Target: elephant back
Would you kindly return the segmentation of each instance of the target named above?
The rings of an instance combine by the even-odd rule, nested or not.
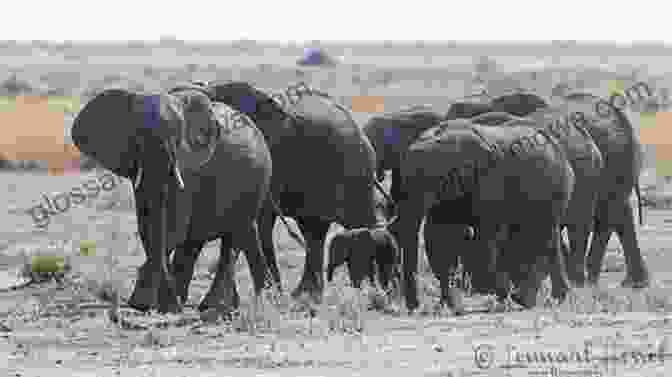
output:
[[[567,151],[569,159],[573,161],[591,159],[595,157],[597,146],[592,136],[587,129],[587,123],[590,121],[581,113],[570,112],[562,108],[552,107],[548,107],[537,110],[526,117],[532,119],[536,122],[536,127],[544,130],[550,133],[563,147]]]
[[[616,197],[627,197],[633,188],[638,189],[638,182],[640,173],[643,166],[643,152],[640,140],[632,125],[628,111],[612,106],[605,100],[590,93],[581,92],[569,93],[565,98],[565,106],[572,111],[579,111],[583,112],[587,120],[585,128],[590,133],[602,154],[605,163],[602,179],[609,192],[603,194],[605,198]]]
[[[426,107],[413,107],[395,112],[374,116],[363,127],[365,133],[371,142],[379,158],[385,167],[392,162],[389,160],[394,158],[393,154],[397,154],[404,150],[423,132],[427,129],[439,124],[442,120],[442,116],[431,109]]]
[[[500,158],[506,155],[519,157],[543,152],[549,144],[557,145],[557,140],[542,130],[540,130],[535,121],[528,119],[523,118],[507,122],[499,126],[485,126],[473,124],[471,126],[475,133],[481,136],[488,145],[491,150]]]
[[[243,113],[252,119],[262,130],[267,136],[272,134],[271,130],[264,130],[263,128],[266,124],[284,120],[287,116],[287,109],[283,108],[270,94],[253,86],[247,82],[239,81],[215,81],[207,84],[204,89],[209,93],[209,97],[214,101],[224,103],[238,111]]]
[[[492,111],[502,112],[506,112],[515,116],[523,117],[537,110],[549,107],[548,103],[540,96],[534,93],[528,92],[520,92],[518,93],[506,94],[492,99],[491,102]]]
[[[445,120],[463,119],[467,119],[472,118],[481,114],[490,112],[494,111],[490,102],[480,101],[462,101],[458,102],[455,102],[451,104],[448,111],[444,117]]]
[[[587,121],[585,125],[586,130],[590,133],[603,154],[617,154],[635,150],[641,144],[638,137],[626,112],[610,105],[606,101],[599,97],[589,93],[579,92],[575,92],[566,95],[564,106],[569,111],[582,113]]]
[[[517,120],[521,118],[505,112],[497,112],[493,111],[493,112],[484,113],[476,116],[470,119],[470,121],[476,124],[484,125],[489,126],[496,126],[501,125],[504,123]]]

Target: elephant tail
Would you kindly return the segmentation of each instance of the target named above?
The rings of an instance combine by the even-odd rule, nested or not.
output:
[[[639,180],[637,180],[634,186],[635,191],[637,198],[638,205],[639,223],[640,226],[643,226],[643,206],[641,198],[641,191],[639,183]]]
[[[286,228],[289,234],[294,240],[298,242],[300,246],[304,248],[307,252],[308,248],[304,238],[293,229],[288,223],[286,219],[282,210],[273,196],[271,192],[269,192],[268,199],[273,207],[274,211],[281,221]]]

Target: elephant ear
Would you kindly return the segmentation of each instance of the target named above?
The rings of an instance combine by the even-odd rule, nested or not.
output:
[[[172,91],[163,102],[167,119],[176,121],[176,127],[174,147],[174,156],[177,170],[199,171],[212,157],[220,139],[221,128],[232,124],[232,112],[222,113],[221,111],[215,112],[213,104],[207,95],[198,90],[187,89],[180,91]]]
[[[120,176],[133,179],[137,173],[137,166],[138,150],[136,138],[142,119],[135,114],[134,110],[138,104],[142,104],[142,98],[137,94],[121,89],[110,89],[102,92],[86,103],[73,121],[71,133],[74,143],[81,152],[94,159],[107,169]]]

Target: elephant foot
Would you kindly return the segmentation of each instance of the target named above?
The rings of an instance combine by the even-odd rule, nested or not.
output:
[[[169,278],[162,282],[161,287],[159,290],[159,302],[158,309],[159,313],[181,313],[183,308],[182,303],[183,302],[178,295],[174,280]]]
[[[405,297],[405,301],[406,307],[410,315],[411,314],[420,307],[419,300],[418,301],[417,295],[411,295]]]
[[[460,316],[466,313],[465,306],[463,300],[463,295],[462,290],[456,287],[452,287],[447,289],[446,289],[442,296],[443,300],[454,313],[456,316]]]
[[[182,303],[186,303],[188,299],[188,292],[189,286],[193,277],[193,267],[185,270],[185,266],[177,266],[178,261],[174,261],[172,268],[174,278],[175,286],[175,290],[177,295],[180,299]]]
[[[193,277],[193,268],[187,271],[183,270],[185,269],[176,268],[174,274],[175,290],[176,294],[180,299],[182,303],[186,303],[188,299],[188,293],[190,284]]]
[[[492,281],[488,281],[482,277],[474,279],[472,274],[471,282],[470,280],[471,286],[471,293],[474,294],[484,295],[488,295],[497,290],[492,285]]]
[[[308,278],[304,275],[298,286],[294,289],[291,295],[294,300],[310,305],[314,305],[316,306],[322,304],[323,292],[323,285],[320,279],[316,277]]]
[[[205,312],[214,310],[221,315],[225,315],[229,314],[238,308],[239,308],[240,301],[238,293],[235,286],[225,286],[222,284],[216,284],[218,285],[213,285],[201,302],[198,307],[199,312]]]
[[[157,290],[149,287],[143,288],[136,286],[132,294],[127,303],[129,307],[135,310],[142,312],[147,312],[156,306],[158,293],[151,292]]]
[[[630,274],[628,274],[625,279],[621,283],[621,287],[625,288],[638,289],[642,289],[650,287],[650,279],[647,273],[645,276],[634,277]]]
[[[128,301],[129,307],[142,312],[146,312],[157,307],[159,299],[160,279],[157,279],[158,272],[150,272],[152,267],[145,263],[138,270],[138,274],[135,286],[132,294]]]
[[[585,286],[588,280],[588,276],[586,272],[584,271],[575,271],[571,272],[567,276],[572,285],[579,288]]]
[[[527,309],[531,309],[535,307],[536,305],[536,294],[530,295],[532,294],[526,293],[527,294],[519,293],[515,293],[511,295],[512,300],[516,303],[522,306]]]
[[[532,286],[526,285],[519,288],[518,292],[514,292],[511,296],[512,300],[526,309],[531,309],[535,307],[537,303],[537,297],[538,289]]]
[[[561,288],[552,287],[551,292],[551,297],[555,299],[559,302],[563,302],[567,296],[569,289],[565,287]]]
[[[385,303],[385,304],[379,311],[383,313],[383,314],[392,315],[398,315],[401,313],[401,309],[399,305],[398,304],[393,302],[388,302],[390,303]]]
[[[598,274],[594,274],[589,272],[586,279],[586,285],[589,286],[597,286],[599,282],[599,272]]]

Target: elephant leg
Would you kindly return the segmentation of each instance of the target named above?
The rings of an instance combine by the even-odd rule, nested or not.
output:
[[[398,268],[400,263],[399,259],[398,249],[394,255],[388,255],[386,252],[383,256],[378,254],[376,264],[378,276],[378,281],[382,289],[387,292],[398,283],[397,279],[399,278],[399,272]]]
[[[403,293],[405,297],[407,309],[411,312],[415,310],[419,305],[416,277],[418,268],[418,234],[422,219],[425,215],[418,210],[422,206],[407,205],[403,202],[400,208],[400,215],[399,219],[390,229],[394,229],[393,234],[399,234],[399,245],[401,249],[402,257],[402,280]]]
[[[535,233],[527,232],[530,236],[527,243],[528,249],[523,251],[520,276],[514,280],[519,283],[519,292],[511,297],[517,302],[528,309],[536,306],[536,299],[541,283],[550,273],[552,284],[552,297],[563,301],[571,286],[567,275],[565,257],[562,248],[561,236],[559,227],[554,227],[551,232],[532,227]]]
[[[177,313],[181,311],[181,306],[177,294],[174,280],[168,268],[167,237],[167,184],[161,184],[157,194],[149,195],[147,213],[148,219],[144,219],[147,237],[143,237],[143,246],[145,247],[147,260],[140,268],[134,290],[128,302],[129,306],[139,311],[147,311],[158,306],[159,312],[164,313],[170,312]],[[165,284],[162,296],[158,293]]]
[[[377,271],[376,262],[372,259],[371,259],[368,264],[368,269],[367,276],[366,276],[371,286],[375,286],[376,282],[376,269]]]
[[[228,313],[239,307],[239,296],[237,290],[235,279],[235,267],[239,254],[238,250],[232,248],[232,240],[230,236],[221,237],[220,252],[216,273],[210,288],[198,307],[198,311],[205,311],[211,309],[216,309],[223,313]]]
[[[236,233],[233,238],[234,243],[233,247],[237,249],[242,249],[245,255],[251,273],[254,286],[255,295],[260,295],[262,290],[268,287],[272,284],[273,280],[264,255],[262,251],[261,242],[259,236],[258,222],[254,219],[249,225],[245,231]]]
[[[275,246],[273,242],[273,230],[277,216],[273,211],[269,199],[265,203],[259,222],[259,227],[262,247],[266,261],[276,287],[280,291],[282,291],[281,284],[281,278],[276,258],[276,253]]]
[[[300,283],[291,294],[294,299],[298,299],[305,295],[315,304],[320,304],[322,301],[322,296],[324,285],[323,268],[324,270],[324,247],[323,243],[331,223],[316,217],[299,217],[297,220],[305,237],[308,249],[306,252],[306,260],[302,277]]]
[[[570,288],[570,282],[567,274],[566,259],[566,255],[563,251],[563,241],[560,233],[560,229],[558,228],[553,239],[550,244],[551,249],[550,251],[552,258],[550,267],[550,271],[552,284],[552,296],[557,299],[563,301]]]
[[[460,259],[463,269],[463,273],[469,273],[471,288],[472,293],[483,294],[487,294],[491,287],[488,286],[487,277],[487,271],[484,270],[485,266],[481,263],[479,263],[479,259],[477,253],[461,252]],[[471,249],[476,250],[477,246],[483,246],[483,243],[477,240],[466,241],[471,244]]]
[[[615,223],[615,229],[623,248],[627,271],[625,279],[622,281],[621,286],[631,288],[647,288],[650,284],[650,275],[638,244],[636,231],[635,230],[634,215],[632,207],[629,200],[620,202],[615,212],[619,215],[618,219]]]
[[[181,299],[182,303],[186,302],[188,298],[188,289],[194,273],[195,264],[205,244],[205,241],[188,241],[177,247],[171,263],[171,271],[174,275],[178,297]],[[161,290],[165,289],[163,285]]]
[[[512,245],[517,245],[515,238],[510,239],[508,229],[504,226],[493,224],[488,224],[481,226],[474,244],[475,249],[472,257],[475,258],[479,255],[484,255],[486,259],[484,266],[480,267],[474,261],[472,275],[472,285],[475,285],[476,291],[488,293],[494,290],[495,294],[501,299],[508,297],[510,279],[508,266],[510,265],[502,254],[501,242],[506,242]],[[517,252],[516,250],[509,247],[505,247],[512,252]]]
[[[526,275],[519,287],[519,293],[512,295],[512,298],[519,304],[528,309],[533,308],[536,304],[536,297],[543,280],[548,274],[549,257],[545,255],[540,255],[535,257],[533,262],[524,264],[524,269]]]
[[[509,272],[513,282],[518,289],[510,296],[514,301],[528,309],[535,306],[537,294],[543,280],[550,273],[549,263],[554,262],[549,255],[554,236],[553,229],[541,229],[537,226],[525,225],[516,225],[511,227],[510,241],[506,248],[507,255],[505,256]]]
[[[401,173],[399,168],[393,168],[392,171],[392,180],[390,190],[390,195],[395,201],[399,201],[405,199],[405,195],[402,189],[402,183],[401,185],[402,180]]]
[[[457,315],[464,314],[463,293],[455,284],[459,253],[465,253],[465,242],[470,242],[464,240],[464,225],[458,224],[433,224],[428,216],[424,227],[425,249],[429,264],[434,274],[440,282],[441,292],[441,300],[454,310]]]
[[[571,224],[567,226],[568,233],[570,244],[569,250],[566,261],[567,265],[568,278],[577,286],[584,286],[586,279],[586,251],[591,227],[591,223],[580,223],[578,224]]]
[[[558,247],[557,252],[561,252],[557,243],[554,239],[553,231],[543,231],[536,227],[527,227],[526,231],[518,233],[516,245],[523,246],[527,246],[520,249],[517,260],[518,267],[517,276],[513,281],[520,282],[518,292],[512,295],[513,300],[528,309],[533,308],[536,304],[537,295],[543,280],[548,276],[549,272],[557,277],[552,271],[550,264],[556,262],[554,255],[548,255],[552,245],[554,244]],[[527,238],[526,243],[522,239]]]
[[[353,288],[360,289],[362,281],[367,277],[371,283],[371,277],[373,272],[369,266],[363,269],[359,266],[354,265],[352,259],[347,259],[346,263],[349,273],[349,277]]]
[[[595,228],[589,251],[587,258],[588,282],[592,285],[596,285],[598,283],[604,256],[606,252],[606,247],[611,236],[613,229],[605,219],[601,218],[597,218],[595,224]]]

